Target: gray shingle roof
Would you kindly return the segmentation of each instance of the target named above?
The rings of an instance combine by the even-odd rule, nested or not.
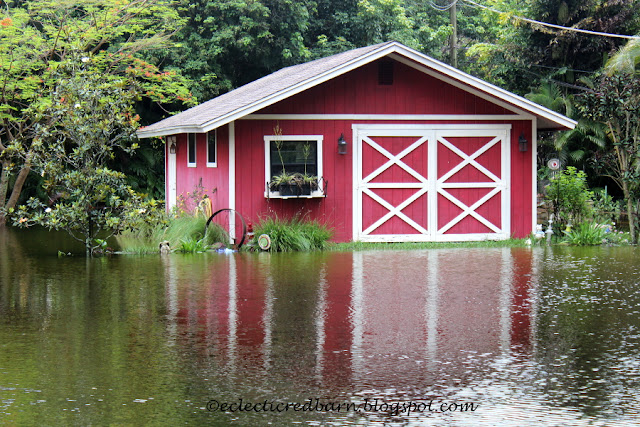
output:
[[[389,42],[351,50],[305,63],[287,67],[182,112],[140,130],[140,136],[153,133],[164,134],[173,134],[175,129],[192,128],[192,132],[202,132],[201,128],[208,123],[213,122],[235,112],[240,111],[259,101],[269,98],[297,85],[313,79],[327,72],[344,65],[369,53],[393,43]]]
[[[245,116],[314,85],[319,84],[331,78],[388,54],[398,54],[406,57],[425,67],[435,70],[441,75],[459,81],[471,89],[486,93],[498,100],[504,101],[514,106],[516,110],[532,114],[539,118],[538,128],[575,128],[576,122],[562,115],[465,73],[407,47],[397,42],[391,41],[385,43],[359,48],[301,64],[284,68],[271,74],[170,117],[139,130],[137,135],[141,138],[191,132],[206,132]]]

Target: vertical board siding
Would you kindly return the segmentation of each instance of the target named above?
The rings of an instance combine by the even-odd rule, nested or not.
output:
[[[394,68],[394,84],[390,86],[377,85],[377,61],[357,69],[261,110],[260,114],[352,114],[513,114],[512,112],[463,90],[452,86],[396,61]]]
[[[352,124],[381,123],[373,121],[328,120],[299,121],[295,120],[241,120],[236,122],[237,170],[236,192],[238,196],[236,208],[247,220],[255,224],[261,218],[272,215],[288,218],[298,215],[325,222],[335,229],[334,241],[348,241],[352,239],[353,201],[353,188],[352,167],[353,145]],[[265,166],[264,135],[271,135],[277,123],[282,129],[284,135],[323,135],[323,178],[328,181],[327,197],[311,199],[268,199],[264,197],[265,187]],[[496,121],[495,124],[511,124],[511,180],[509,194],[511,194],[511,232],[514,237],[526,237],[531,231],[531,151],[520,153],[517,141],[521,131],[531,141],[531,121]],[[501,195],[497,194],[478,209],[478,213],[499,227],[502,218],[500,209]],[[385,234],[401,232],[409,234],[417,234],[417,230],[394,217],[371,234]],[[498,147],[490,149],[476,160],[501,179],[499,151]],[[463,232],[484,233],[489,232],[488,228],[472,217],[467,217],[459,224],[451,228],[447,234]],[[438,224],[440,228],[462,211],[440,195],[438,201],[442,212]],[[426,150],[420,148],[403,159],[419,173],[425,171],[427,162]],[[363,211],[363,224],[367,227],[389,211],[370,199],[370,210]],[[427,217],[426,194],[402,210],[412,218]],[[452,193],[471,203],[488,193],[487,189],[451,190]],[[488,180],[474,168],[469,167],[462,170],[463,178],[452,177],[452,182],[469,179]],[[382,197],[397,205],[416,191],[403,188],[390,198]],[[337,140],[342,132],[348,143],[348,154],[342,155],[337,154]],[[395,178],[403,179],[408,174],[404,171],[394,167],[386,173]],[[437,162],[447,162],[447,156],[458,157],[447,149]],[[372,161],[364,166],[365,171],[371,173],[376,167]],[[473,121],[448,121],[449,124],[473,124]],[[432,121],[420,121],[419,124],[436,124]],[[377,189],[376,194],[383,194],[382,189]],[[428,228],[426,222],[420,226]]]
[[[177,173],[177,186],[178,206],[181,198],[187,201],[186,206],[187,210],[194,210],[195,202],[191,196],[200,182],[211,199],[213,212],[221,208],[228,207],[228,183],[229,179],[228,156],[228,126],[224,126],[217,131],[217,167],[206,167],[206,144],[207,134],[201,133],[196,135],[196,167],[187,167],[187,134],[177,135],[176,167]]]

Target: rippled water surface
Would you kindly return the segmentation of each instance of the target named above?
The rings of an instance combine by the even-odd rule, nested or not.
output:
[[[59,257],[39,251],[36,234],[0,233],[0,424],[19,425],[197,424],[218,425],[433,425],[437,426],[544,425],[640,425],[640,251],[635,248],[495,248],[296,254],[215,254],[155,256],[119,256],[86,260],[83,256]],[[209,411],[224,403],[233,404],[232,411]]]

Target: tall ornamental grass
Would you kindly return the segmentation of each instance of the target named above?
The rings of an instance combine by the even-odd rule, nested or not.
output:
[[[274,216],[262,219],[255,228],[255,236],[257,237],[263,234],[269,235],[271,242],[270,252],[310,251],[326,249],[328,241],[333,235],[333,231],[326,225],[318,221],[305,219],[297,216],[290,219],[282,219]]]
[[[155,227],[145,227],[134,230],[128,230],[116,236],[116,240],[122,251],[128,253],[158,253],[160,242],[168,240],[171,248],[191,252],[190,248],[194,248],[192,252],[201,251],[215,243],[222,242],[226,244],[229,240],[228,235],[219,225],[211,223],[205,232],[206,221],[203,217],[186,215],[170,219],[166,224],[162,224]]]

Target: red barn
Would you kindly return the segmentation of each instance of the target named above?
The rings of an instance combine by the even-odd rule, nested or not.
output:
[[[214,209],[233,208],[252,223],[267,215],[290,216],[298,213],[328,222],[335,230],[336,241],[453,241],[518,238],[528,235],[535,228],[536,166],[537,130],[569,130],[577,124],[573,120],[458,70],[394,41],[353,50],[284,69],[138,131],[140,137],[166,136],[166,201],[169,209],[176,204],[177,196],[192,191],[200,183],[207,189],[217,189],[213,198]],[[305,194],[273,185],[274,177],[284,171],[319,177],[318,186]]]

